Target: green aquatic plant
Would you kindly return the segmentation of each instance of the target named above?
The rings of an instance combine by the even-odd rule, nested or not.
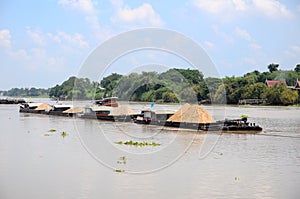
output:
[[[126,164],[126,157],[125,156],[121,156],[117,162],[119,164]]]
[[[241,119],[247,121],[247,119],[250,117],[248,115],[244,115],[244,114],[240,116]]]
[[[119,169],[115,169],[115,172],[120,173],[125,172],[125,170]]]
[[[139,142],[130,140],[130,141],[121,142],[123,141],[114,142],[117,144],[121,144],[133,146],[141,146],[139,147],[148,146],[160,146],[160,144],[155,142],[144,142],[146,141],[142,142]]]
[[[67,133],[63,131],[62,133],[61,131],[61,135],[64,139],[64,137],[68,136],[68,133]]]
[[[56,130],[55,129],[52,129],[48,130],[48,132],[56,132]]]

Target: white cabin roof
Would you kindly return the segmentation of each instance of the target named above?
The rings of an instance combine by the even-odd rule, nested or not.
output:
[[[60,104],[56,104],[52,106],[55,108],[73,108],[73,105]]]
[[[28,106],[31,107],[36,107],[42,104],[43,103],[28,103]]]
[[[92,106],[94,107],[89,107],[94,111],[110,111],[114,108],[107,106]]]

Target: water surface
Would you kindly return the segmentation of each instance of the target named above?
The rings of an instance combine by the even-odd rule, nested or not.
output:
[[[258,134],[227,134],[212,133],[208,134],[188,130],[162,129],[160,127],[121,123],[116,123],[41,115],[18,113],[18,105],[0,105],[0,199],[35,198],[43,198],[47,199],[58,198],[298,198],[300,193],[300,109],[296,107],[254,107],[250,106],[216,107],[205,107],[208,111],[220,116],[224,110],[227,118],[236,118],[243,114],[249,115],[251,121],[263,126],[263,132]],[[142,140],[153,141],[162,145],[155,147],[134,147],[116,144],[113,142],[129,140]],[[63,131],[69,133],[65,138],[59,134]],[[165,109],[176,109],[176,106],[164,106]],[[54,128],[56,132],[47,132]],[[127,163],[121,161],[124,156]],[[115,170],[125,171],[120,173]]]

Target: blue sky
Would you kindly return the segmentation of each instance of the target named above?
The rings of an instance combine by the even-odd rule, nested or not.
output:
[[[144,27],[157,27],[177,31],[195,41],[205,50],[215,65],[221,76],[238,76],[254,70],[266,71],[269,63],[280,63],[280,69],[293,69],[300,61],[300,2],[296,0],[285,1],[267,0],[179,0],[170,1],[114,0],[107,1],[97,0],[34,0],[23,1],[13,0],[7,1],[0,1],[0,57],[1,63],[0,90],[5,90],[14,87],[38,87],[47,88],[61,83],[71,75],[77,75],[83,62],[95,48],[105,41],[123,32]],[[128,73],[126,60],[122,69],[113,72]]]

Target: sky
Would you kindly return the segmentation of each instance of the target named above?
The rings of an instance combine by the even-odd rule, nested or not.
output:
[[[300,63],[300,1],[296,0],[285,1],[271,0],[170,0],[163,1],[123,0],[29,0],[25,1],[17,0],[1,0],[0,5],[0,90],[6,90],[16,87],[29,87],[48,88],[60,84],[69,77],[73,75],[77,76],[84,62],[98,46],[124,32],[141,28],[152,27],[175,31],[191,39],[203,48],[214,64],[221,77],[228,76],[239,76],[254,70],[267,71],[267,66],[271,63],[278,63],[280,69],[287,70],[295,69],[296,64]],[[146,63],[138,62],[133,58],[140,57],[139,53],[129,55],[127,61],[119,62],[122,66],[112,68],[108,71],[126,74],[133,69],[128,68],[133,66],[150,65]],[[171,62],[168,67],[190,67],[181,61]],[[161,52],[160,59],[170,57]]]

